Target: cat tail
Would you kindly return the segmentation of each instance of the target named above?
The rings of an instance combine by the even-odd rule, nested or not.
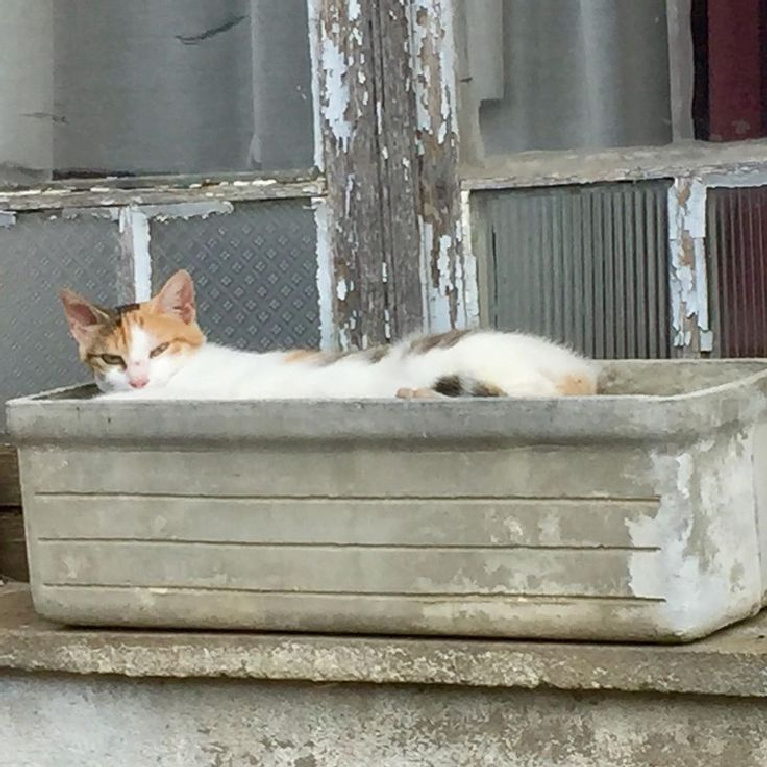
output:
[[[591,395],[597,394],[598,388],[597,376],[584,374],[569,374],[562,377],[556,386],[558,392],[562,395],[568,396]]]
[[[489,381],[468,375],[449,375],[440,377],[431,388],[440,395],[453,398],[476,398],[533,397],[584,396],[597,394],[597,377],[586,373],[568,373],[555,382],[541,376],[533,376],[528,380],[516,382],[511,391]]]
[[[496,398],[509,396],[505,390],[495,384],[465,375],[447,375],[439,378],[432,387],[437,393],[447,397],[456,398]]]

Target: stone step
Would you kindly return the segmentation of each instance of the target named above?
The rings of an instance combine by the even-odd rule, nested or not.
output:
[[[705,767],[729,763],[744,767],[763,767],[767,762],[767,615],[759,617],[688,646],[663,646],[409,638],[218,633],[106,631],[60,628],[36,617],[27,586],[10,585],[0,589],[0,738],[15,767],[134,767],[138,765],[292,765],[296,767],[368,767],[509,765],[513,767],[657,767]]]

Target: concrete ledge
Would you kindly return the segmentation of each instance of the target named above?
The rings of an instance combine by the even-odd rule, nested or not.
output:
[[[0,588],[0,670],[169,678],[229,678],[292,681],[454,685],[535,689],[647,691],[742,697],[767,697],[767,613],[703,641],[680,647],[446,639],[215,633],[107,631],[60,628],[42,620],[34,614],[28,587],[10,585]]]

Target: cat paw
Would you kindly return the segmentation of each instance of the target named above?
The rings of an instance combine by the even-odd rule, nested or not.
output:
[[[437,399],[441,398],[440,394],[433,389],[425,388],[419,388],[401,387],[396,393],[396,397],[400,399]]]

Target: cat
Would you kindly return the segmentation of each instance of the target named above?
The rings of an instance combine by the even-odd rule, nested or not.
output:
[[[108,309],[94,304],[70,290],[61,290],[60,296],[72,336],[77,341],[81,360],[91,369],[102,398],[138,400],[173,399],[183,400],[328,399],[495,397],[541,398],[596,394],[598,371],[595,363],[552,341],[527,334],[480,330],[455,330],[440,334],[409,338],[394,344],[361,351],[338,353],[299,350],[261,353],[240,351],[209,342],[196,322],[194,287],[188,271],[177,271],[150,301]]]

